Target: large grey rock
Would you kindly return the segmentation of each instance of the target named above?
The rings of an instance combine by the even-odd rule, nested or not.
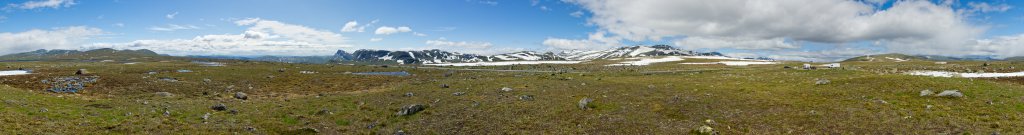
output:
[[[165,97],[173,97],[174,95],[174,94],[167,92],[156,92],[155,94],[156,96]]]
[[[217,111],[223,111],[227,110],[227,106],[221,103],[216,105],[215,105],[210,108]]]
[[[513,89],[508,87],[504,87],[500,89],[501,91],[505,92],[509,92],[513,90]]]
[[[832,81],[825,79],[817,79],[815,83],[817,85],[825,85],[830,83]]]
[[[247,94],[243,92],[236,92],[234,96],[236,99],[247,100],[248,98]]]
[[[532,101],[534,100],[534,96],[532,95],[523,95],[519,96],[519,99],[525,101]]]
[[[593,99],[589,98],[585,98],[581,99],[578,103],[578,107],[581,109],[586,110],[591,108],[590,103],[593,102]]]
[[[77,70],[75,74],[78,75],[82,75],[91,74],[91,72],[90,72],[86,69],[80,69],[78,70]]]
[[[939,97],[944,97],[957,98],[964,97],[964,95],[957,90],[946,90],[940,93],[939,93],[935,95]]]
[[[417,113],[426,109],[427,108],[423,105],[417,104],[413,104],[401,108],[399,112],[396,113],[396,115],[403,116],[413,115],[413,114]]]
[[[920,96],[930,96],[935,94],[937,94],[930,90],[925,89],[927,90],[924,90],[920,91],[919,97]]]

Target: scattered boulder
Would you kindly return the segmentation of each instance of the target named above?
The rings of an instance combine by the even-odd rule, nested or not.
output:
[[[817,79],[815,83],[817,85],[825,85],[831,83],[830,80],[824,79]]]
[[[207,83],[213,82],[212,81],[212,80],[207,78],[204,78],[203,81]]]
[[[719,133],[709,126],[705,125],[702,126],[697,128],[695,131],[697,134],[708,135],[716,135]]]
[[[282,68],[283,69],[278,69],[278,72],[286,72],[286,69]]]
[[[578,103],[578,107],[581,109],[586,110],[591,108],[594,107],[589,104],[594,101],[592,100],[594,99],[589,98],[585,98],[581,99]]]
[[[325,109],[322,109],[315,114],[320,115],[324,115],[335,114],[329,110]]]
[[[425,110],[427,108],[423,105],[417,104],[413,104],[401,108],[395,115],[404,116],[412,115],[421,111]]]
[[[212,106],[211,109],[218,111],[223,111],[227,110],[227,106],[222,103],[219,103],[219,104]]]
[[[523,95],[519,96],[519,99],[525,101],[532,101],[534,100],[534,96],[532,95]]]
[[[451,94],[454,96],[461,96],[467,94],[464,92],[455,92]]]
[[[236,92],[234,96],[234,98],[243,100],[247,100],[248,98],[246,93],[242,92]]]
[[[90,72],[86,69],[78,69],[75,74],[78,75],[82,75],[91,74],[91,72]]]
[[[935,96],[942,97],[959,98],[965,96],[962,93],[957,90],[946,90],[937,94]]]
[[[210,118],[211,114],[209,113],[207,113],[205,114],[200,118],[204,121],[206,121]]]
[[[930,96],[935,94],[937,94],[930,90],[925,89],[927,90],[923,90],[919,92],[921,93],[918,95],[923,96]]]
[[[441,88],[450,88],[448,84],[441,84]]]
[[[403,130],[399,130],[395,132],[395,135],[406,135],[406,134]]]
[[[165,97],[173,97],[174,95],[174,94],[167,92],[156,92],[155,94],[156,96]]]
[[[414,96],[414,93],[411,92],[407,92],[407,94],[406,92],[404,96],[406,97],[410,97]]]
[[[504,87],[500,89],[501,91],[505,92],[509,92],[513,90],[513,89],[508,87]]]

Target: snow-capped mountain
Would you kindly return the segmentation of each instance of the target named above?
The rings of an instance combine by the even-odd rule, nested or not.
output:
[[[411,51],[399,51],[377,50],[365,50],[358,50],[350,54],[340,50],[335,55],[336,57],[349,58],[344,60],[363,61],[370,61],[395,62],[401,64],[419,64],[442,63],[478,62],[486,61],[487,57],[473,54],[465,54],[453,52],[448,52],[435,49],[433,50]]]
[[[692,51],[679,49],[666,45],[655,45],[653,46],[635,46],[621,47],[612,49],[595,51],[565,51],[558,53],[549,52],[543,53],[528,51],[517,52],[487,56],[471,54],[465,54],[454,52],[448,52],[439,50],[405,51],[371,50],[358,50],[350,54],[340,49],[334,56],[343,60],[371,62],[393,62],[401,64],[429,64],[452,63],[484,62],[507,61],[553,61],[570,60],[577,61],[601,59],[637,57],[660,56],[723,56],[717,52],[707,53],[699,53]]]
[[[549,60],[565,60],[565,59],[558,56],[551,52],[544,53],[540,53],[532,51],[521,51],[523,52],[518,52],[503,54],[489,56],[488,59],[490,61],[528,61]]]

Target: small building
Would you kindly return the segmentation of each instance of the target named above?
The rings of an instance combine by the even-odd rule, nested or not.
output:
[[[807,63],[803,64],[803,69],[810,69],[813,67],[809,64],[805,64]]]

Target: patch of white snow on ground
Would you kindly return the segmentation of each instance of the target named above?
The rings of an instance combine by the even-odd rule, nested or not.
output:
[[[909,61],[907,60],[898,58],[886,57],[884,57],[891,60],[895,60],[896,62],[900,62]]]
[[[10,70],[8,71],[0,71],[0,76],[5,76],[18,75],[22,75],[31,74],[27,71],[23,70]]]
[[[671,57],[655,58],[641,58],[637,61],[630,61],[622,62],[615,64],[610,64],[605,66],[630,66],[635,65],[639,66],[648,65],[656,63],[679,61],[686,60],[681,57],[675,56],[669,56]]]
[[[952,77],[975,78],[982,78],[1003,77],[1011,77],[1024,76],[1024,72],[1002,73],[959,73],[955,72],[937,71],[912,71],[907,74],[912,75],[925,76],[940,77]]]
[[[488,62],[466,63],[455,63],[433,64],[425,64],[423,65],[436,66],[495,66],[516,65],[524,65],[545,64],[575,64],[583,62],[584,61],[502,61],[500,62]]]
[[[723,64],[729,66],[744,66],[762,64],[778,64],[777,62],[757,61],[722,61],[718,62],[710,62],[690,63],[680,63],[678,64],[693,65],[704,65]]]

